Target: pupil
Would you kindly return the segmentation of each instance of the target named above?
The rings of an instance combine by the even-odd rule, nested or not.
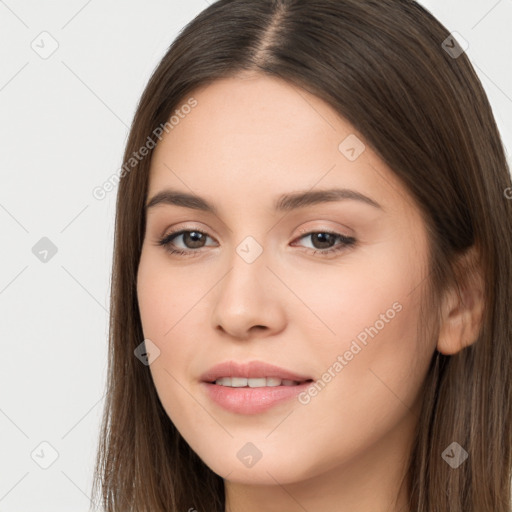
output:
[[[199,245],[197,246],[193,246],[194,248],[201,247],[201,241],[202,233],[192,231],[191,233],[185,234],[185,238],[188,237],[192,239],[192,244],[197,243],[195,244],[199,243]],[[196,238],[195,240],[193,239]]]
[[[326,238],[328,244],[329,240],[331,237],[335,236],[329,233],[318,233],[312,237],[314,242],[313,245],[317,248],[326,248],[325,246],[317,247],[316,246],[315,241],[320,238],[320,243],[326,243]],[[326,247],[330,247],[329,243]]]

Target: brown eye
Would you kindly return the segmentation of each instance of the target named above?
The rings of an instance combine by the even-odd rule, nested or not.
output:
[[[311,249],[314,249],[314,254],[318,253],[323,254],[329,254],[341,251],[348,247],[355,245],[356,239],[352,237],[348,237],[339,233],[320,231],[322,232],[311,232],[303,235],[299,239],[310,238],[312,242],[312,246]],[[339,245],[335,245],[336,240],[340,241]]]
[[[187,255],[194,252],[200,252],[195,250],[205,247],[206,239],[209,238],[207,234],[198,230],[183,230],[171,233],[158,241],[157,245],[162,246],[169,252],[173,254]],[[184,249],[176,248],[175,240],[179,239],[180,237],[185,247]]]
[[[169,234],[157,242],[157,245],[164,247],[166,251],[172,254],[184,256],[191,256],[200,254],[199,249],[207,247],[206,240],[210,237],[205,233],[199,230],[181,230]],[[339,252],[351,246],[355,245],[356,239],[352,237],[348,237],[339,233],[331,232],[322,231],[307,233],[301,236],[298,240],[311,238],[313,254],[325,255]],[[175,241],[181,239],[184,249],[177,246]]]
[[[206,236],[204,233],[196,231],[185,231],[180,234],[172,236],[171,241],[178,236],[182,236],[182,239],[187,248],[191,248],[193,249],[200,248],[204,245]]]

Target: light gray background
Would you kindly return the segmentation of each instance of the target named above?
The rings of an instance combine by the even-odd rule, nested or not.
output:
[[[119,169],[128,131],[139,97],[151,73],[180,29],[208,5],[206,0],[133,1],[107,0],[40,1],[0,0],[0,216],[1,240],[0,293],[0,337],[3,357],[0,362],[0,512],[75,512],[89,510],[93,464],[105,390],[107,332],[115,198],[117,188],[100,201],[91,192]],[[468,52],[490,98],[509,155],[512,144],[512,0],[426,0],[421,2],[451,30],[460,33],[469,44]],[[57,254],[42,263],[31,250],[45,236],[57,247]],[[30,45],[35,45],[39,52],[51,50],[52,38],[59,44],[57,50],[44,60]],[[52,462],[52,449],[39,443],[49,443],[59,456],[46,470],[39,466]]]

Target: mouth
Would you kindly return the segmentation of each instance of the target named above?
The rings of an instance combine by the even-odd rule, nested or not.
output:
[[[201,386],[208,398],[217,405],[230,412],[241,414],[257,414],[262,413],[277,405],[290,400],[302,392],[315,380],[309,376],[303,375],[272,365],[257,361],[253,361],[245,364],[232,361],[228,361],[213,367],[201,376]]]
[[[208,383],[212,384],[235,388],[242,388],[246,387],[253,388],[286,386],[295,386],[303,384],[307,382],[312,382],[312,379],[301,380],[283,379],[276,377],[250,378],[239,377],[222,377]]]
[[[215,365],[201,375],[200,380],[203,382],[235,387],[242,387],[246,386],[253,387],[288,385],[295,383],[302,383],[308,380],[312,380],[312,376],[300,374],[290,370],[271,364],[259,361],[250,361],[246,363],[234,361],[225,361],[225,362]]]

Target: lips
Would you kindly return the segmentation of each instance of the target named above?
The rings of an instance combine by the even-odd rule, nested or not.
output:
[[[239,363],[235,361],[227,361],[214,366],[201,375],[200,380],[203,382],[214,384],[218,379],[231,378],[257,379],[268,378],[280,379],[282,381],[294,381],[301,383],[313,380],[311,376],[306,375],[294,372],[271,364],[258,361],[251,361],[247,363]]]
[[[263,413],[280,404],[289,403],[295,397],[311,385],[313,379],[307,375],[259,361],[252,361],[245,363],[239,363],[235,361],[227,361],[214,366],[201,375],[200,388],[210,400],[230,413],[251,415]]]

